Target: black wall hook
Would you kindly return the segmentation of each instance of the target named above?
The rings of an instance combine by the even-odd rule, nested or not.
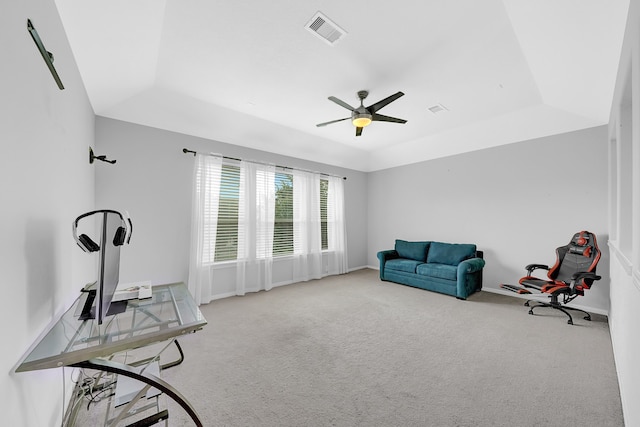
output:
[[[89,149],[89,160],[90,164],[94,164],[94,160],[99,160],[107,163],[114,164],[116,163],[116,160],[108,160],[105,155],[100,155],[98,156],[94,155],[94,153],[91,147]]]

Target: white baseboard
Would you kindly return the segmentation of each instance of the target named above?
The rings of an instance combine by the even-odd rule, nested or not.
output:
[[[210,302],[214,301],[215,300],[231,297],[237,295],[233,292],[228,292],[230,293],[226,293],[213,295]]]
[[[224,293],[213,295],[211,301],[222,299],[230,297],[237,296],[235,292],[227,292],[229,293]],[[283,282],[272,283],[272,288],[289,285],[294,283],[298,283],[299,281],[288,280]],[[363,269],[370,268],[367,266],[362,266],[348,269],[347,273]],[[253,293],[262,291],[264,289],[246,289],[244,293]],[[325,274],[320,278],[328,277],[330,274]]]
[[[517,294],[513,292],[500,289],[483,287],[482,291],[508,296],[525,300],[529,299],[534,301],[538,300],[543,302],[546,300],[544,299],[534,297],[538,294]],[[591,307],[575,304],[571,304],[568,306],[572,307],[587,311],[587,312],[606,316],[610,315],[607,310]]]
[[[534,297],[538,294],[526,295],[519,294],[501,289],[484,287],[483,286],[482,291],[493,293],[525,300],[527,299],[545,301],[544,299]],[[570,306],[592,313],[607,316],[609,315],[608,310],[601,309],[577,304],[571,304]],[[348,273],[364,269],[379,270],[379,266],[374,266],[366,265],[348,269]],[[237,295],[232,292],[229,293],[221,294],[213,296],[212,301],[215,300],[235,296]],[[272,284],[272,288],[288,285],[297,282],[291,281],[285,281]],[[254,290],[247,290],[247,292],[257,292]]]

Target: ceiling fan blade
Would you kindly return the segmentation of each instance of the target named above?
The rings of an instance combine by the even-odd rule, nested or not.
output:
[[[318,124],[315,126],[320,127],[325,126],[330,124],[346,120],[350,119],[350,117],[346,117],[348,118],[344,118],[331,121]]]
[[[356,136],[361,136],[363,128],[361,127],[356,127]]]
[[[368,111],[372,114],[379,110],[385,106],[399,98],[404,95],[404,93],[400,91],[388,97],[375,103],[368,107],[367,108]]]
[[[372,115],[372,121],[384,121],[388,122],[401,123],[403,124],[407,122],[407,120],[397,118],[379,114],[375,113],[373,114]]]
[[[331,96],[329,96],[328,99],[345,108],[349,110],[350,111],[354,111],[355,109],[345,102],[335,97]]]

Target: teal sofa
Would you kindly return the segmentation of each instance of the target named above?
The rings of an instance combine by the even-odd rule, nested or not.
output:
[[[457,244],[427,241],[419,241],[413,242],[402,240],[395,240],[395,249],[380,251],[377,255],[380,265],[380,280],[393,282],[454,296],[460,299],[465,299],[470,295],[482,289],[482,271],[485,265],[482,251],[478,251],[475,244]]]

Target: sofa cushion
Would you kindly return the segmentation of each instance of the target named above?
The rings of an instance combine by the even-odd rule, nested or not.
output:
[[[457,266],[444,264],[428,263],[417,265],[416,274],[423,275],[431,277],[444,279],[456,281],[457,277]]]
[[[456,266],[463,260],[471,258],[475,256],[476,248],[476,244],[455,244],[436,242],[431,242],[428,254],[427,261],[429,263],[446,264]]]
[[[412,242],[401,240],[396,240],[395,245],[395,249],[398,254],[400,258],[404,258],[418,261],[425,262],[427,257],[427,253],[429,246],[429,242]]]
[[[416,273],[416,267],[422,263],[421,261],[411,260],[402,258],[393,259],[389,260],[385,263],[385,270],[393,270],[406,272],[411,273]]]

